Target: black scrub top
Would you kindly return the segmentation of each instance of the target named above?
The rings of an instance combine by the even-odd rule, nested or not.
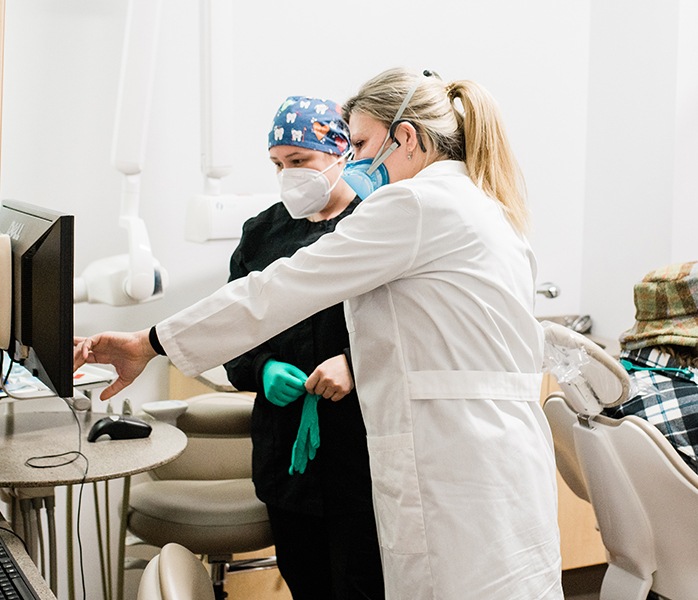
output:
[[[267,360],[272,359],[294,365],[309,375],[318,365],[327,359],[344,353],[349,360],[349,344],[342,303],[322,311],[286,330],[256,348],[225,364],[229,380],[238,390],[257,392],[252,416],[253,478],[258,498],[269,505],[306,514],[325,515],[367,511],[372,510],[371,490],[366,433],[357,397],[354,391],[338,402],[320,398],[318,405],[321,444],[315,458],[309,462],[305,472],[289,474],[292,449],[297,434],[303,402],[303,396],[285,407],[279,407],[266,400],[262,383],[262,369]],[[326,233],[332,231],[340,220],[353,212],[359,202],[358,196],[341,214],[330,220],[312,222],[306,219],[292,219],[281,202],[276,204],[245,223],[240,243],[230,259],[230,281],[264,268],[278,258],[291,256],[295,251],[312,243]]]

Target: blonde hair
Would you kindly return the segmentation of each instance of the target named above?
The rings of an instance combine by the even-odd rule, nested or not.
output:
[[[513,226],[522,233],[528,229],[528,214],[524,179],[506,136],[498,106],[489,92],[475,82],[463,80],[447,84],[426,70],[423,75],[398,68],[387,70],[365,83],[356,95],[344,103],[343,116],[347,122],[353,112],[364,113],[389,127],[399,107],[411,88],[418,85],[402,116],[412,122],[421,135],[426,135],[438,157],[464,161],[470,178],[484,193],[500,202]]]

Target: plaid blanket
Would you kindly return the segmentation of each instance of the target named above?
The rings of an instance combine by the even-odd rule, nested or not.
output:
[[[663,353],[652,347],[621,352],[621,360],[628,361],[632,366],[628,368],[631,379],[631,399],[618,406],[607,409],[603,412],[612,418],[621,418],[627,415],[636,415],[648,421],[658,428],[679,453],[682,458],[692,469],[698,473],[698,369],[682,369],[670,355]]]

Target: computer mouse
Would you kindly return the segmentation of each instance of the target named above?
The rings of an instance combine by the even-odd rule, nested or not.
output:
[[[107,435],[114,440],[145,438],[149,436],[152,430],[151,425],[140,419],[134,417],[121,415],[110,415],[96,421],[91,428],[87,437],[88,442],[94,442],[103,435]]]

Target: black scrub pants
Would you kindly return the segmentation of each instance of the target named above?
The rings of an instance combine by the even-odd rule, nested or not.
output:
[[[285,510],[267,505],[275,545],[278,567],[291,592],[293,600],[384,600],[385,596],[374,514],[370,512],[318,517]]]

